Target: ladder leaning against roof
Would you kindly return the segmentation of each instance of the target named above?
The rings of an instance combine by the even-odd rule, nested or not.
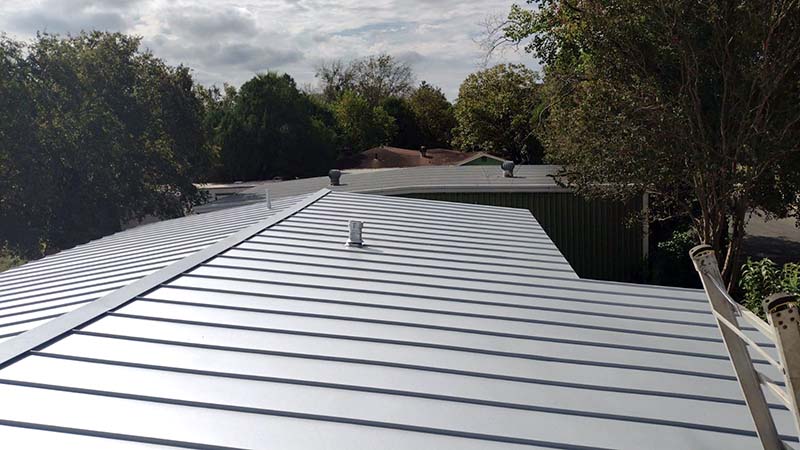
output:
[[[797,408],[800,401],[800,315],[797,296],[785,293],[772,295],[762,302],[769,324],[731,298],[724,286],[714,251],[709,245],[700,245],[690,250],[690,255],[699,274],[733,366],[747,405],[753,418],[758,436],[764,448],[769,450],[786,448],[778,432],[761,386],[768,388],[790,411],[800,432],[800,413]],[[781,361],[777,361],[766,351],[757,345],[739,326],[737,318],[741,318],[776,345]],[[748,346],[761,355],[785,377],[785,388],[756,369],[748,351]]]

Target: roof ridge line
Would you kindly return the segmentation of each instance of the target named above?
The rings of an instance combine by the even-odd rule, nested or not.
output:
[[[291,207],[277,214],[264,219],[241,230],[205,248],[187,256],[134,282],[44,324],[13,337],[0,345],[0,369],[30,351],[60,337],[66,333],[128,302],[162,284],[177,277],[228,250],[234,246],[265,230],[303,210],[330,193],[329,189],[323,188]]]

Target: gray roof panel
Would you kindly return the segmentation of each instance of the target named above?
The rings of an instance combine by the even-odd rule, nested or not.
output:
[[[99,298],[113,290],[123,287],[203,249],[250,224],[279,213],[301,201],[305,197],[294,197],[274,201],[270,211],[262,203],[209,214],[189,216],[142,226],[99,239],[4,272],[0,274],[0,342]]]

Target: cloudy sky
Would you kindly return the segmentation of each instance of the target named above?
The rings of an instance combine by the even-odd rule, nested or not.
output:
[[[146,47],[171,64],[183,63],[193,68],[197,79],[203,84],[220,84],[227,82],[238,86],[258,72],[272,70],[289,73],[302,85],[315,83],[314,68],[321,61],[341,58],[346,60],[367,55],[387,52],[411,64],[419,79],[441,86],[450,99],[454,99],[460,83],[465,76],[481,67],[484,53],[477,43],[483,33],[482,23],[490,16],[505,16],[513,0],[375,0],[367,1],[345,0],[0,0],[0,31],[17,38],[30,39],[39,30],[62,34],[94,29],[125,32],[142,36]],[[492,62],[523,62],[536,69],[531,56],[508,51],[493,58]]]

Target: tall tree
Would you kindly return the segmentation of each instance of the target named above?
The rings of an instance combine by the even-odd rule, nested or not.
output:
[[[207,148],[200,123],[200,106],[189,71],[182,67],[170,67],[148,53],[139,51],[140,39],[118,34],[92,32],[66,38],[44,34],[26,46],[3,37],[0,45],[2,74],[0,111],[10,119],[0,121],[0,139],[6,141],[0,148],[0,163],[4,181],[0,183],[0,227],[5,233],[0,238],[8,246],[31,258],[44,252],[67,247],[119,230],[123,223],[150,214],[166,217],[181,215],[201,198],[192,183],[204,173],[208,162]]]
[[[270,178],[277,176],[287,177],[320,175],[332,167],[336,156],[336,136],[326,113],[304,93],[299,91],[294,80],[288,75],[271,72],[266,74],[258,75],[243,85],[231,103],[220,125],[221,159],[226,177],[231,180],[248,180]]]
[[[396,128],[396,132],[388,142],[393,146],[397,147],[414,149],[420,147],[425,142],[418,118],[408,100],[398,97],[390,97],[381,102],[381,107],[387,114],[393,118]]]
[[[521,65],[509,65],[501,64],[475,73],[468,76],[460,87],[455,109],[456,127],[453,131],[453,145],[461,150],[472,151],[486,151],[520,163],[541,163],[542,147],[537,135],[538,125],[538,111],[541,106],[541,94],[536,73]]]
[[[797,214],[800,188],[800,6],[796,1],[737,2],[726,0],[616,0],[605,2],[554,0],[533,0],[531,9],[514,6],[505,29],[505,38],[522,43],[544,62],[549,95],[546,143],[550,160],[564,165],[564,180],[590,195],[628,196],[651,191],[662,215],[685,215],[691,217],[701,241],[714,246],[730,288],[734,285],[747,213],[755,207],[779,216]]]
[[[423,144],[429,147],[448,147],[452,138],[452,131],[456,124],[453,107],[439,87],[431,85],[423,81],[410,96],[408,100],[422,134]]]
[[[348,63],[338,60],[321,64],[317,67],[316,76],[319,80],[324,98],[329,102],[335,102],[347,91],[354,92],[366,100],[371,107],[379,106],[381,102],[390,97],[406,97],[412,92],[414,85],[414,75],[410,66],[387,54],[380,54],[354,60]]]
[[[343,141],[343,148],[340,154],[340,158],[345,159],[352,158],[362,151],[374,146],[387,143],[396,133],[396,125],[393,118],[380,106],[372,107],[364,98],[352,91],[347,91],[333,106],[333,110]]]

